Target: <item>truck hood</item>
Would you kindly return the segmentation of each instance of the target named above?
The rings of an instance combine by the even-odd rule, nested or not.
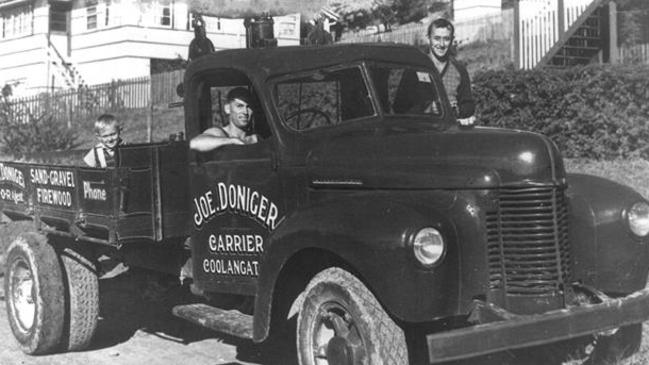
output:
[[[434,188],[456,189],[469,188],[488,188],[535,184],[562,184],[565,180],[565,172],[561,156],[556,147],[547,137],[535,133],[503,129],[479,127],[467,129],[454,127],[444,131],[424,130],[412,130],[396,127],[390,127],[371,131],[348,133],[319,141],[309,154],[306,163],[311,184],[318,186],[357,188],[419,189]]]

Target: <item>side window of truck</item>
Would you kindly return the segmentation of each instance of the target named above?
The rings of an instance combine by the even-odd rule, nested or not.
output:
[[[203,130],[213,126],[224,127],[227,123],[227,116],[224,110],[224,105],[227,103],[226,96],[230,90],[236,87],[241,87],[241,85],[213,86],[208,84],[203,87],[201,98],[205,101],[202,103],[200,117],[202,121]],[[243,85],[250,90],[253,97],[250,106],[253,111],[250,128],[251,132],[258,135],[262,139],[267,139],[270,135],[270,130],[264,113],[260,106],[259,101],[252,87]]]
[[[376,87],[383,112],[387,114],[422,114],[436,116],[442,116],[442,108],[439,93],[433,77],[428,71],[422,70],[417,70],[396,66],[373,66],[369,68],[371,76]]]
[[[371,116],[375,114],[364,78],[359,67],[349,67],[335,70],[317,70],[303,75],[282,80],[275,85],[274,92],[276,106],[285,124],[290,128],[297,131],[303,131],[317,128],[333,126],[355,119]]]
[[[201,81],[196,84],[198,88],[198,108],[199,128],[198,132],[200,133],[211,127],[224,127],[227,123],[227,117],[224,108],[227,102],[227,95],[230,90],[239,87],[243,87],[249,90],[252,97],[249,104],[253,112],[250,125],[250,133],[257,134],[260,139],[265,139],[270,137],[271,133],[266,116],[259,100],[255,89],[251,86],[251,82],[246,75],[236,70],[222,69],[215,71],[196,76]]]

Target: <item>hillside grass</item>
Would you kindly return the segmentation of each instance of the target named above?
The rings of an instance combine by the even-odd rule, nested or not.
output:
[[[589,174],[606,178],[631,187],[642,194],[645,199],[649,199],[649,161],[639,158],[635,159],[616,160],[608,161],[602,161],[586,159],[564,159],[566,170],[569,172]]]

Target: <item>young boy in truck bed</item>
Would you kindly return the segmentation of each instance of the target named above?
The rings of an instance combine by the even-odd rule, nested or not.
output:
[[[86,154],[83,159],[88,166],[95,167],[99,167],[103,168],[115,165],[115,148],[123,142],[120,137],[121,127],[113,114],[103,114],[96,119],[94,126],[95,132],[98,139],[99,143]]]

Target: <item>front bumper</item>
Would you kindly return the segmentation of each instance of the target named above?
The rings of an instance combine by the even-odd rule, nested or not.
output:
[[[597,304],[589,304],[532,315],[510,315],[508,319],[444,332],[427,335],[429,362],[435,363],[466,358],[509,349],[541,345],[614,329],[623,326],[642,322],[649,319],[649,289],[644,289],[621,298],[607,300]]]

